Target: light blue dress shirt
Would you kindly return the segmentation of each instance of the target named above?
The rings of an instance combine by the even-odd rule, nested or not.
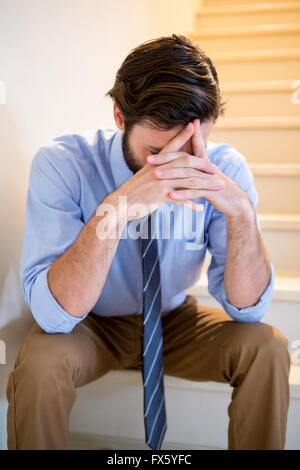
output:
[[[47,275],[52,263],[66,251],[76,240],[80,232],[104,198],[134,175],[126,165],[122,150],[122,131],[113,129],[98,129],[88,131],[80,135],[67,135],[53,139],[49,144],[40,148],[32,160],[26,206],[26,217],[20,274],[24,296],[36,321],[45,332],[52,333],[70,333],[76,324],[86,317],[76,318],[62,308],[50,291],[47,280]],[[160,261],[162,305],[163,315],[180,305],[186,298],[186,289],[190,287],[199,279],[206,250],[212,255],[208,271],[208,291],[235,321],[257,322],[263,317],[271,301],[275,274],[273,266],[270,262],[272,275],[269,284],[255,306],[239,309],[228,302],[224,286],[224,271],[226,255],[226,216],[205,200],[198,197],[197,201],[204,204],[204,212],[196,212],[173,203],[165,205],[155,211],[155,229],[159,235],[158,244]],[[102,291],[91,312],[101,316],[108,316],[132,314],[142,314],[142,278],[141,238],[125,235],[130,233],[130,221],[124,230]],[[208,142],[207,153],[209,159],[226,175],[236,182],[242,190],[246,192],[252,204],[256,208],[258,197],[251,172],[244,157],[230,145]],[[166,238],[164,218],[171,221],[170,230],[171,238]],[[260,225],[256,215],[259,231]]]

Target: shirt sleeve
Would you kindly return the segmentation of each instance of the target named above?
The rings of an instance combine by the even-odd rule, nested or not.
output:
[[[67,158],[58,158],[54,151],[46,149],[40,149],[34,157],[31,165],[26,205],[25,227],[20,271],[21,285],[25,299],[36,321],[43,330],[48,333],[70,333],[76,324],[83,320],[87,314],[79,318],[71,315],[62,308],[50,291],[47,279],[48,272],[53,262],[65,252],[75,241],[84,225],[81,216],[81,211],[79,203],[80,195],[80,185],[78,176]]]
[[[230,303],[227,297],[224,284],[224,273],[226,257],[227,232],[226,225],[226,218],[224,214],[213,207],[211,218],[208,227],[208,250],[211,255],[211,261],[207,272],[208,280],[208,292],[221,304],[223,308],[234,320],[242,322],[256,322],[262,319],[266,312],[272,299],[275,275],[274,266],[270,261],[271,277],[268,285],[258,301],[255,305],[240,309]],[[241,189],[245,191],[255,209],[257,226],[261,234],[261,228],[256,210],[258,199],[258,195],[254,183],[254,179],[245,159],[242,155],[238,154],[238,169],[233,176],[230,176],[232,171],[225,170],[224,173],[238,184]]]

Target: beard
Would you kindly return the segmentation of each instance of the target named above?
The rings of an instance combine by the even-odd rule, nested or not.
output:
[[[126,129],[126,126],[125,128],[122,139],[122,148],[124,156],[125,161],[129,169],[134,173],[135,173],[140,170],[143,166],[138,163],[131,149],[129,144],[129,140],[130,130]]]

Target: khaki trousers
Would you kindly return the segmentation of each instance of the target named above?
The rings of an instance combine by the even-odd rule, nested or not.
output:
[[[284,449],[289,398],[289,382],[290,358],[287,347],[288,341],[279,330],[262,322],[250,323],[233,321],[224,310],[200,305],[193,296],[188,295],[184,304],[162,316],[164,371],[167,375],[198,381],[212,381],[228,383],[233,387],[231,403],[228,408],[229,421],[228,436],[228,449]],[[9,376],[6,392],[9,403],[7,417],[8,449],[68,449],[68,418],[76,398],[75,389],[99,378],[110,370],[133,368],[142,371],[142,339],[143,317],[137,314],[109,317],[98,316],[91,313],[77,325],[70,334],[47,334],[35,322],[18,353],[13,370]]]

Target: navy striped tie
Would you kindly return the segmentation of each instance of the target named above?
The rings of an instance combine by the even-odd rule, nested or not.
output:
[[[143,286],[143,373],[144,395],[144,419],[146,434],[146,442],[153,450],[159,450],[165,434],[167,427],[164,386],[163,363],[163,341],[161,317],[161,296],[160,271],[157,239],[151,236],[151,220],[154,216],[153,212],[145,221],[146,230],[142,239]]]

